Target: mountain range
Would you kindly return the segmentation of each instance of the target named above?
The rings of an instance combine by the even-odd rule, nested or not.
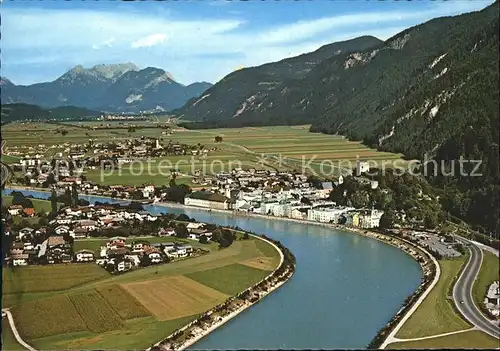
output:
[[[407,29],[384,41],[371,37],[364,37],[345,42],[330,44],[315,52],[253,68],[244,69],[230,74],[206,91],[200,98],[192,99],[174,113],[184,120],[195,121],[184,125],[189,128],[235,127],[280,124],[311,124],[311,131],[332,134],[341,134],[382,150],[402,153],[410,158],[437,160],[449,172],[459,158],[480,161],[479,177],[458,174],[458,170],[451,176],[444,175],[440,169],[436,176],[427,177],[433,184],[446,190],[442,195],[443,206],[453,215],[467,220],[485,231],[500,233],[500,222],[498,214],[500,187],[498,131],[499,133],[499,64],[499,3],[497,1],[483,10],[451,17],[438,18]],[[464,169],[471,171],[473,166],[470,162]]]
[[[9,79],[2,77],[1,82],[1,92],[2,104],[21,103],[33,104],[46,108],[51,108],[71,105],[90,109],[114,112],[136,112],[150,110],[170,110],[180,107],[191,98],[199,96],[213,84],[205,82],[195,83],[186,86],[177,82],[170,73],[158,68],[150,67],[142,69],[131,63],[99,65],[86,69],[80,64],[53,81],[24,86],[13,84]]]

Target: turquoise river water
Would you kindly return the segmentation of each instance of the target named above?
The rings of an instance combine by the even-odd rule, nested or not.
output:
[[[399,310],[405,298],[416,290],[423,275],[419,264],[400,250],[372,239],[351,233],[318,226],[265,218],[243,217],[225,213],[218,213],[195,209],[173,208],[148,204],[145,209],[153,214],[164,213],[184,213],[200,221],[235,226],[271,237],[280,241],[295,254],[297,262],[296,274],[286,284],[197,343],[190,349],[304,349],[365,348],[377,333]],[[34,191],[21,191],[26,195],[32,195],[37,198],[48,198],[49,193]],[[110,199],[91,196],[80,196],[88,201],[118,202]],[[7,194],[12,191],[7,189],[3,192]]]

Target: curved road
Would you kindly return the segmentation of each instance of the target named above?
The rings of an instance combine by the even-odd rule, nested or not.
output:
[[[472,288],[481,267],[483,256],[482,250],[476,245],[468,240],[460,238],[461,241],[469,244],[470,258],[465,268],[456,283],[453,289],[453,298],[458,310],[464,317],[467,320],[480,330],[498,339],[500,335],[500,328],[483,315],[479,308],[475,304],[472,297]]]
[[[8,166],[1,162],[0,163],[0,186],[2,186],[7,182],[10,177],[11,174]]]

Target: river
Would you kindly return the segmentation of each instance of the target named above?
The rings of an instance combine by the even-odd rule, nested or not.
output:
[[[365,348],[377,333],[399,310],[405,298],[413,293],[420,283],[422,272],[418,263],[398,249],[366,237],[329,228],[285,221],[251,217],[244,217],[193,209],[171,208],[155,205],[145,205],[145,209],[153,214],[164,213],[184,213],[201,221],[223,225],[239,226],[244,229],[263,234],[280,241],[295,254],[297,262],[296,274],[285,285],[191,347],[195,349],[327,349]],[[38,198],[46,198],[51,194],[37,191],[21,191],[26,195],[32,195]],[[91,196],[80,196],[89,201],[111,202],[115,200]],[[3,193],[11,193],[7,188]]]

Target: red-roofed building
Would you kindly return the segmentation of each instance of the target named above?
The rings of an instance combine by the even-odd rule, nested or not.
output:
[[[35,214],[35,209],[33,208],[27,208],[23,209],[23,214],[26,216],[33,217]]]

